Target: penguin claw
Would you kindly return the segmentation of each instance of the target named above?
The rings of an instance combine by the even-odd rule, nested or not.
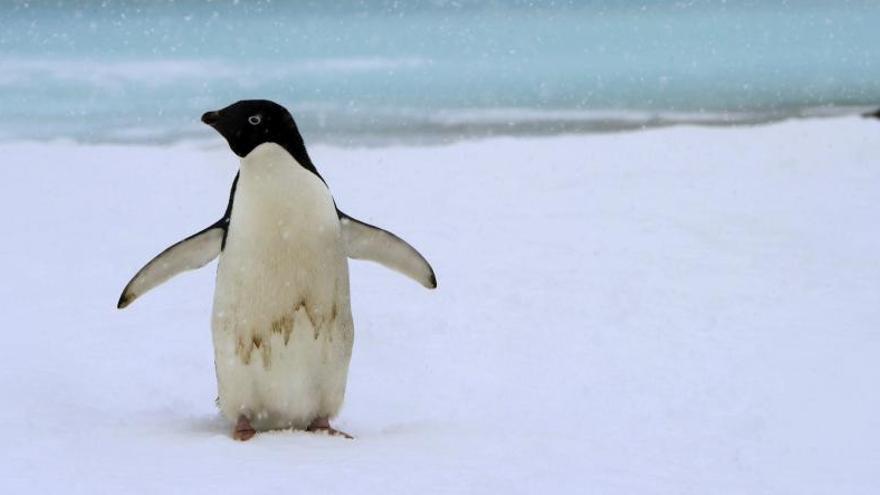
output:
[[[233,432],[233,439],[240,441],[246,441],[252,438],[256,434],[256,430],[252,426],[246,416],[243,415],[239,417]]]
[[[341,436],[347,439],[354,439],[354,437],[345,432],[335,429],[331,427],[327,418],[317,418],[307,427],[306,431],[314,433],[323,433],[332,436]]]

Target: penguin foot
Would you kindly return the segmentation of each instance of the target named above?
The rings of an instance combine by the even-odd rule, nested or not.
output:
[[[311,422],[311,424],[307,427],[306,431],[314,433],[325,433],[331,436],[341,436],[348,439],[354,439],[354,437],[342,431],[334,429],[330,426],[329,419],[325,417],[321,418],[317,418]]]
[[[246,441],[252,438],[256,434],[256,430],[251,425],[249,420],[246,416],[242,415],[239,417],[233,432],[233,439],[241,441]]]

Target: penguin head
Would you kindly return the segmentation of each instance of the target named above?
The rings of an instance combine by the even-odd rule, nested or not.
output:
[[[303,141],[292,115],[283,106],[268,100],[242,100],[216,111],[210,111],[203,114],[201,121],[213,128],[225,138],[233,152],[240,157],[244,157],[260,144],[267,143],[279,144],[295,155],[305,152]]]

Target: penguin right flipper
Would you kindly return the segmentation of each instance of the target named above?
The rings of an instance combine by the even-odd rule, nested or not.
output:
[[[166,249],[141,268],[126,286],[122,293],[118,302],[117,308],[121,309],[126,307],[137,298],[181,272],[199,268],[216,258],[220,254],[226,232],[227,223],[225,218],[203,230],[190,236]]]
[[[419,283],[426,288],[433,289],[437,287],[437,282],[435,274],[429,263],[415,248],[393,233],[355,219],[338,210],[337,211],[345,244],[346,253],[349,258],[373,261],[405,275]]]
[[[181,272],[200,268],[219,256],[225,244],[239,175],[237,173],[231,186],[227,207],[222,218],[208,227],[182,240],[163,251],[138,271],[125,287],[118,301],[117,308],[121,309],[126,307],[137,298]]]

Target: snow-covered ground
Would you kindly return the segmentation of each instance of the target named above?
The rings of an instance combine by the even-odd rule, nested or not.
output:
[[[880,484],[880,123],[856,118],[836,118],[749,128],[670,128],[636,133],[466,142],[443,147],[351,149],[314,147],[311,152],[343,211],[399,233],[424,253],[438,273],[439,290],[431,291],[376,265],[352,262],[352,287],[356,334],[347,401],[336,425],[358,437],[354,441],[295,432],[264,433],[247,443],[234,442],[217,411],[209,322],[214,265],[180,276],[121,311],[114,309],[119,292],[137,268],[169,244],[213,222],[222,214],[237,161],[221,143],[151,147],[13,143],[0,144],[3,223],[0,256],[3,344],[0,348],[0,418],[6,437],[0,448],[0,492],[5,493],[320,493],[875,494]]]

